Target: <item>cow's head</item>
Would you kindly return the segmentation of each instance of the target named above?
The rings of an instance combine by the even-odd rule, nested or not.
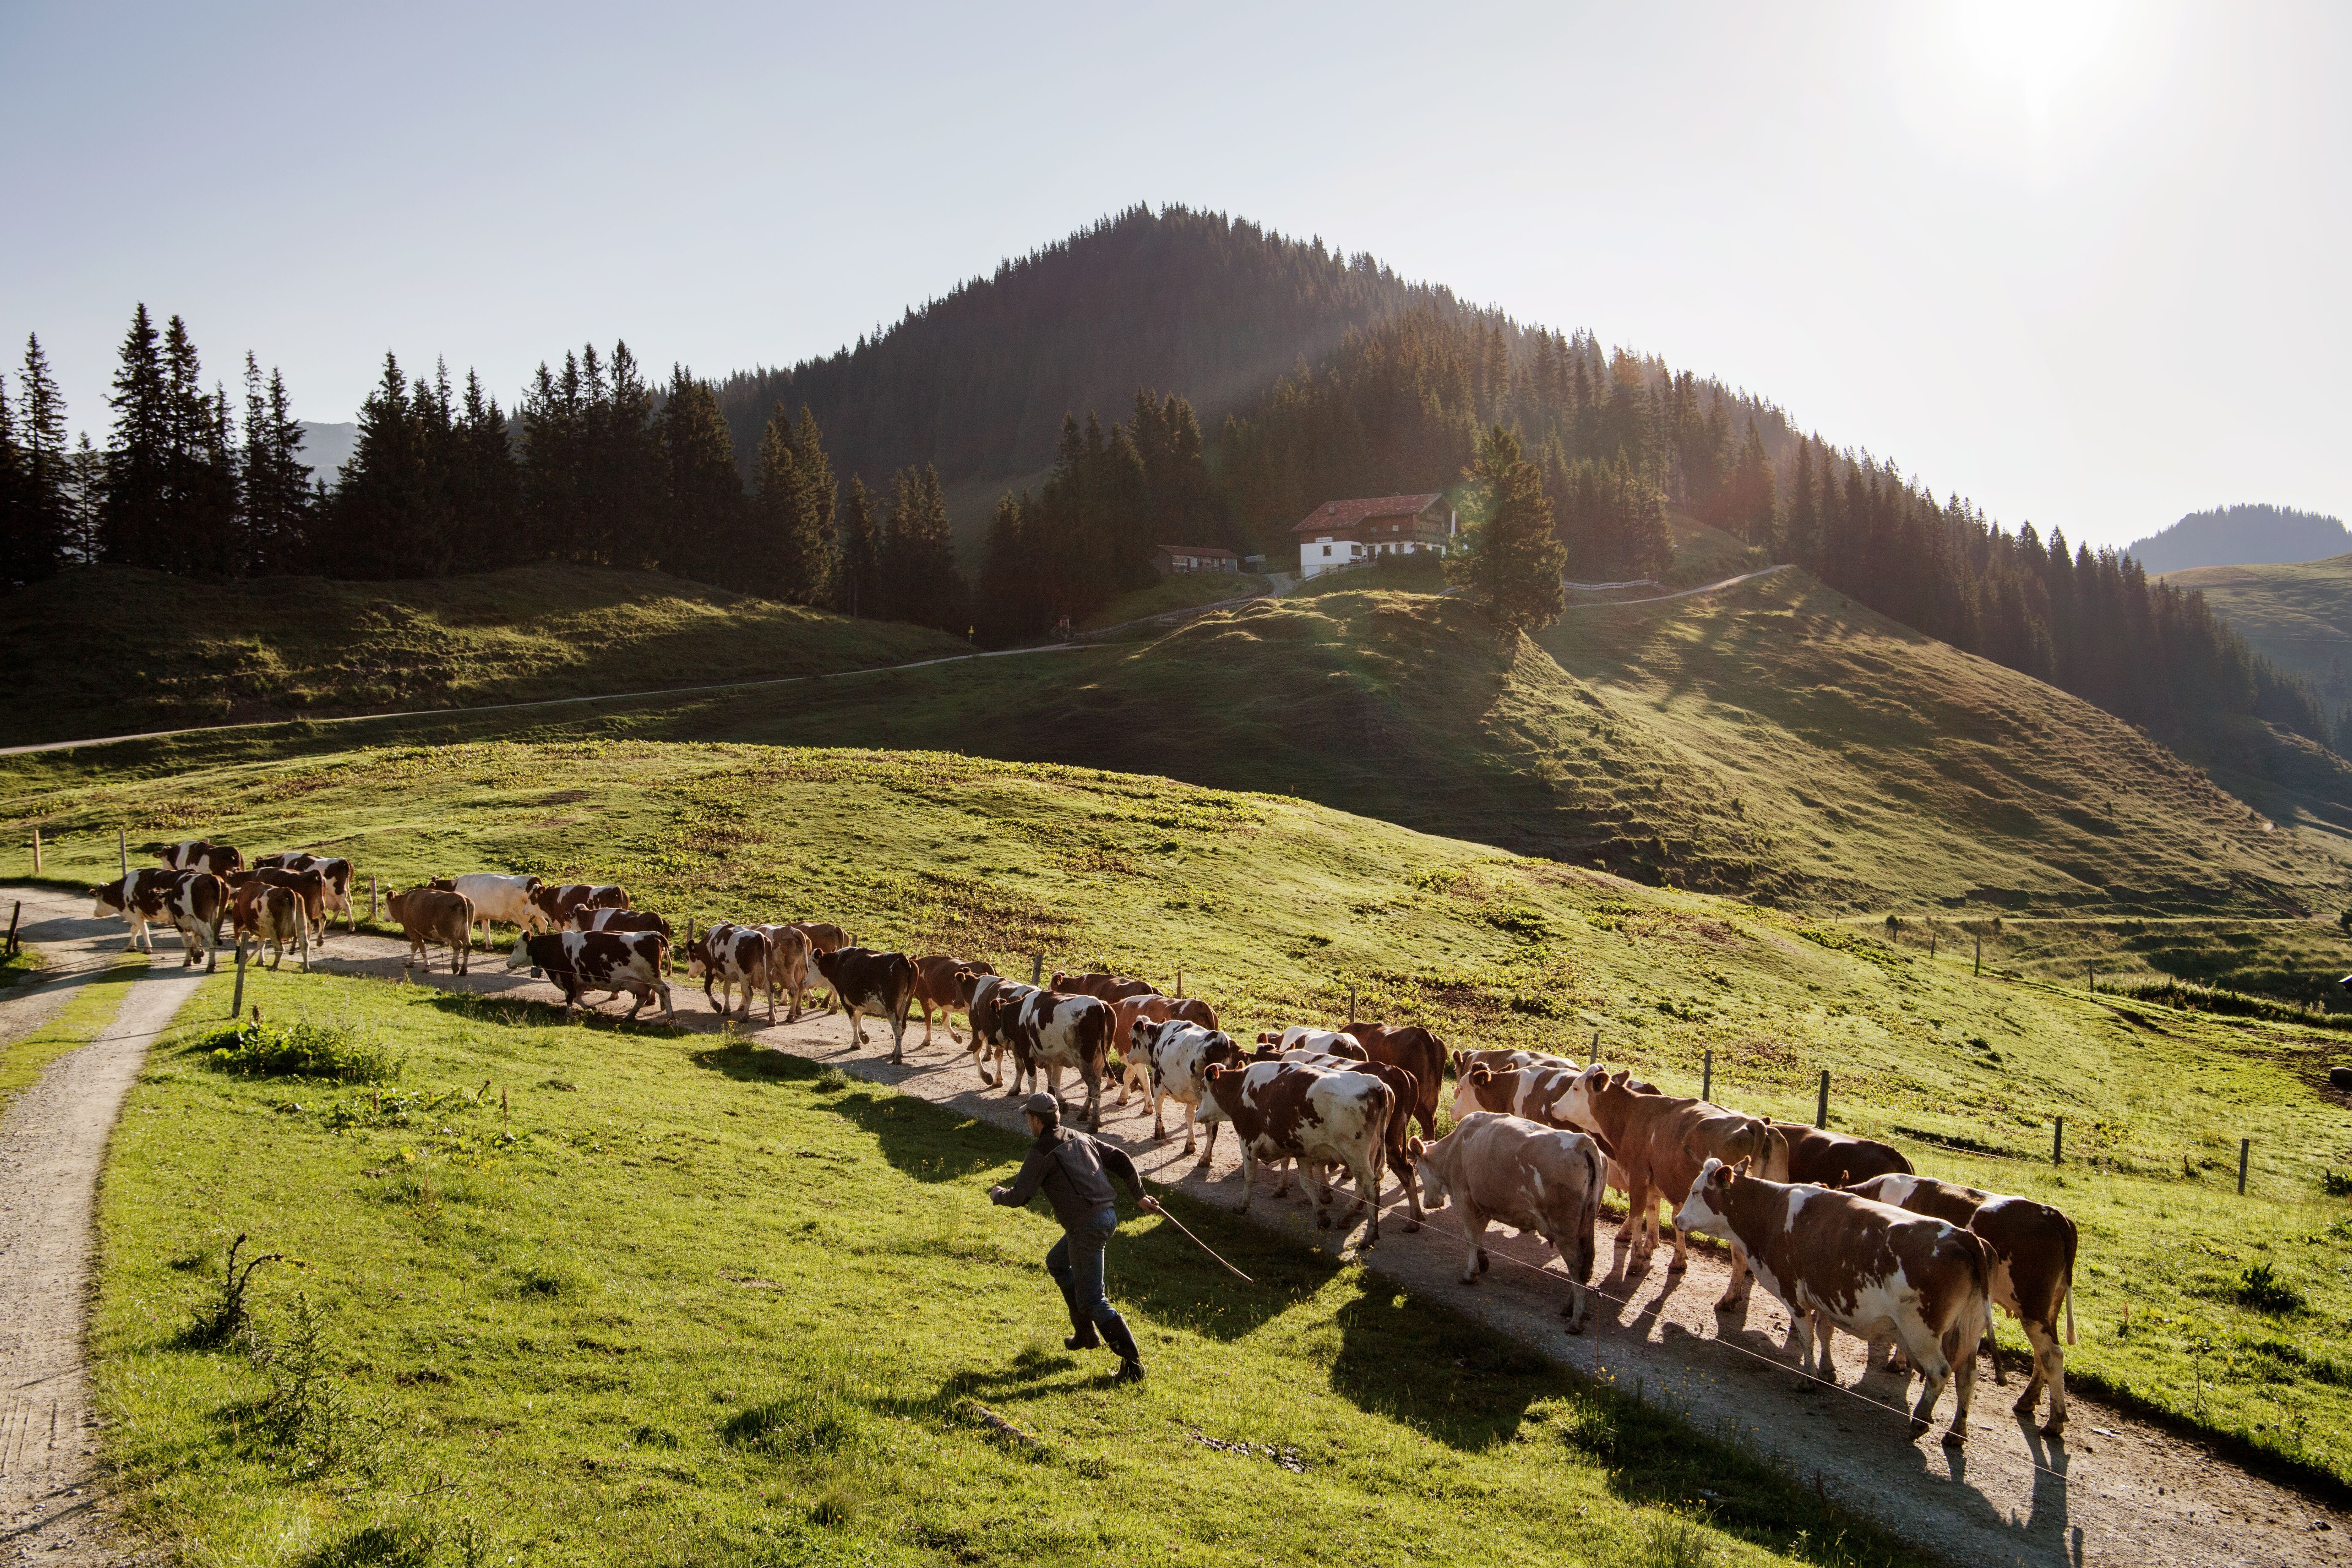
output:
[[[436,877],[428,879],[426,886],[429,890],[448,891],[456,891],[455,879],[451,878]]]
[[[506,968],[511,971],[528,968],[532,978],[541,978],[543,969],[534,962],[531,952],[531,938],[526,933],[519,935],[507,959]]]
[[[1720,1159],[1709,1158],[1694,1182],[1687,1197],[1675,1215],[1675,1226],[1683,1231],[1708,1235],[1727,1241],[1733,1239],[1728,1215],[1728,1198],[1732,1188],[1746,1172],[1747,1159],[1727,1166]]]
[[[93,900],[92,919],[101,919],[122,912],[125,907],[127,896],[123,881],[93,887],[89,890]]]
[[[1596,1061],[1577,1073],[1566,1090],[1561,1102],[1561,1110],[1569,1121],[1582,1125],[1593,1124],[1595,1118],[1595,1099],[1607,1085],[1608,1074],[1603,1065]]]

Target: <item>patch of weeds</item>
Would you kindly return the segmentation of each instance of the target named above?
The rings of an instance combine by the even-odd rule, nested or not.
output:
[[[813,1379],[797,1384],[782,1394],[743,1409],[721,1425],[721,1436],[729,1443],[776,1458],[806,1457],[834,1453],[855,1440],[858,1430],[858,1413],[854,1403],[837,1387]]]
[[[215,1293],[199,1307],[194,1320],[184,1336],[184,1343],[207,1349],[226,1343],[249,1324],[249,1314],[245,1297],[252,1274],[265,1264],[282,1260],[281,1254],[268,1253],[247,1258],[240,1268],[237,1254],[248,1237],[241,1232],[231,1245]],[[201,1268],[205,1255],[196,1254],[193,1267]],[[181,1261],[174,1259],[173,1268],[181,1267]]]
[[[425,1522],[412,1519],[370,1524],[296,1560],[299,1568],[431,1568],[438,1557],[439,1534]],[[474,1556],[462,1559],[470,1563],[487,1561],[485,1557]]]
[[[1704,1568],[1713,1558],[1701,1526],[1685,1515],[1667,1510],[1647,1518],[1621,1562],[1628,1568]]]
[[[851,1087],[853,1080],[844,1070],[837,1067],[827,1067],[814,1079],[814,1088],[818,1092],[829,1094],[840,1092]]]
[[[523,1268],[517,1274],[516,1294],[523,1298],[553,1299],[576,1291],[578,1285],[577,1279],[570,1270],[560,1265],[541,1264]]]
[[[254,1361],[270,1383],[270,1392],[259,1411],[263,1434],[299,1477],[331,1474],[368,1458],[379,1436],[375,1422],[345,1391],[332,1364],[332,1349],[325,1324],[304,1291],[294,1299],[289,1323],[282,1334],[270,1337],[255,1334]],[[403,1559],[351,1558],[344,1561],[406,1561]]]
[[[2336,1196],[2352,1195],[2352,1170],[2342,1170],[2328,1168],[2322,1171],[2319,1181],[2322,1191],[2327,1195]]]
[[[639,1424],[631,1431],[631,1441],[638,1447],[675,1450],[681,1446],[681,1438],[674,1432],[648,1424]]]
[[[2277,1276],[2271,1263],[2264,1262],[2248,1267],[2241,1275],[2231,1297],[2240,1304],[2269,1315],[2284,1316],[2303,1310],[2305,1299],[2301,1292]]]
[[[225,1027],[199,1038],[193,1048],[209,1053],[205,1059],[216,1070],[242,1076],[312,1078],[351,1083],[388,1084],[399,1076],[404,1062],[378,1039],[362,1037],[345,1024],[305,1018],[289,1025],[248,1021]]]

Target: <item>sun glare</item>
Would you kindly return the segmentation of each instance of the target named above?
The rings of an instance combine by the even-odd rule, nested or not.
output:
[[[1973,0],[1946,12],[1948,40],[1958,60],[1977,74],[1979,85],[2012,103],[2038,125],[2047,121],[2072,88],[2105,60],[2115,47],[2125,8],[2112,0]]]

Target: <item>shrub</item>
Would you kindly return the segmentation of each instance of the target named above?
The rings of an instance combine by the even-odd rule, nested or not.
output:
[[[249,1313],[244,1298],[251,1275],[262,1265],[282,1259],[279,1253],[262,1254],[247,1260],[240,1270],[237,1253],[248,1237],[240,1232],[229,1248],[217,1292],[198,1309],[196,1318],[186,1337],[191,1343],[207,1347],[224,1344],[249,1323]]]
[[[363,1457],[373,1447],[374,1423],[351,1400],[333,1368],[327,1329],[304,1292],[295,1298],[289,1327],[281,1337],[257,1340],[254,1359],[270,1383],[270,1392],[260,1411],[262,1431],[299,1476],[327,1475]]]
[[[2321,1173],[2320,1184],[2324,1193],[2334,1197],[2352,1194],[2352,1170],[2341,1170],[2327,1168]]]
[[[2265,1262],[2249,1267],[2242,1273],[2234,1292],[2234,1298],[2241,1304],[2266,1314],[2282,1316],[2300,1311],[2305,1303],[2302,1294],[2276,1275],[2271,1264]]]
[[[208,1063],[217,1070],[243,1076],[310,1078],[351,1083],[383,1084],[397,1079],[405,1064],[378,1039],[362,1037],[347,1025],[304,1018],[289,1025],[252,1021],[227,1026],[199,1041],[197,1049],[209,1048]]]

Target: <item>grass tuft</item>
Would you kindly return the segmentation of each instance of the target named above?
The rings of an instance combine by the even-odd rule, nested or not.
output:
[[[215,1070],[237,1076],[310,1079],[348,1083],[382,1085],[395,1080],[403,1069],[403,1060],[380,1040],[359,1033],[346,1023],[305,1017],[289,1024],[247,1021],[226,1026],[196,1040],[192,1048],[206,1052],[205,1062]]]

